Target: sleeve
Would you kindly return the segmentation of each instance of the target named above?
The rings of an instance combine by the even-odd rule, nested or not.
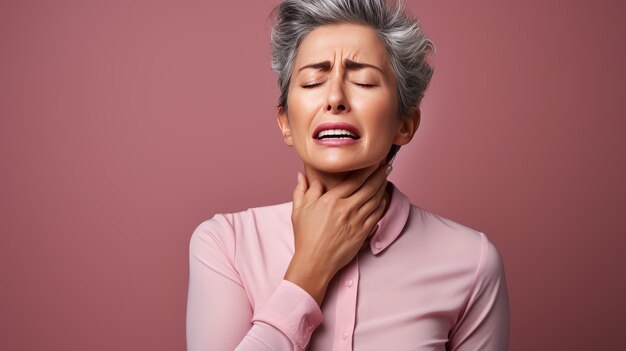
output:
[[[313,298],[305,291],[293,283],[283,280],[265,305],[254,315],[246,292],[233,263],[233,252],[229,250],[230,244],[221,240],[230,240],[225,235],[234,235],[227,225],[223,225],[215,217],[199,225],[191,236],[189,251],[189,282],[187,302],[186,329],[187,349],[191,351],[252,351],[263,351],[304,350],[314,329],[321,323],[322,317],[321,310]]]
[[[503,263],[500,255],[495,246],[488,240],[484,234],[480,232],[482,240],[480,260],[476,272],[474,280],[467,304],[451,333],[450,342],[450,351],[471,351],[475,350],[492,351],[508,351],[509,333],[509,301]]]

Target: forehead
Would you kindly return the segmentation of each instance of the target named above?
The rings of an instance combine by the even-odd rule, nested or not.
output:
[[[309,33],[304,39],[299,46],[296,57],[295,62],[296,67],[309,63],[327,60],[334,62],[335,58],[343,59],[348,58],[373,64],[386,69],[388,62],[386,47],[377,34],[371,27],[364,25],[349,23],[340,23],[320,26]]]

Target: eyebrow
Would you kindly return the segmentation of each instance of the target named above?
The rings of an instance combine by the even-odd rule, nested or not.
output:
[[[364,63],[353,61],[349,59],[345,59],[344,64],[348,70],[356,70],[364,68],[373,68],[383,73],[382,69],[372,64]],[[320,62],[308,64],[299,68],[298,73],[304,69],[308,68],[312,68],[326,71],[330,70],[331,63],[329,60]]]

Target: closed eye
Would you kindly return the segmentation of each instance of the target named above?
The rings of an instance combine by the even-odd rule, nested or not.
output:
[[[323,82],[321,83],[317,83],[305,85],[302,86],[302,88],[313,88],[322,84],[323,84]]]
[[[353,83],[356,85],[360,87],[367,88],[372,88],[376,86],[377,85],[369,84]],[[317,83],[305,85],[302,86],[302,88],[313,88],[322,84],[324,83],[322,81],[321,83]]]

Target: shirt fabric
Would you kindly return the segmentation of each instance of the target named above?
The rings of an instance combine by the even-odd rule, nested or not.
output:
[[[408,198],[389,180],[392,190],[389,208],[379,221],[355,258],[338,272],[328,286],[321,309],[309,294],[297,285],[283,278],[294,252],[293,230],[291,220],[292,202],[253,208],[238,213],[219,213],[199,225],[193,233],[190,242],[190,271],[187,310],[187,350],[246,351],[273,350],[376,351],[385,350],[456,351],[507,350],[509,335],[509,302],[502,260],[497,250],[484,234],[411,204]]]

